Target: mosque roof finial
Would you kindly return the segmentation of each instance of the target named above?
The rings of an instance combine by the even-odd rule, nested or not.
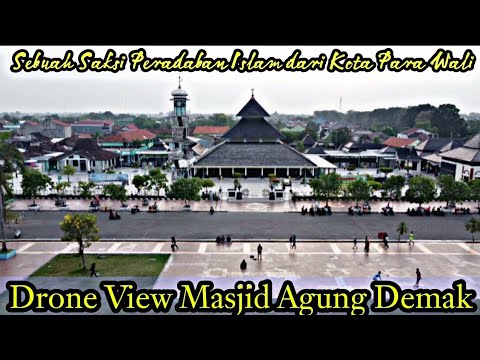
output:
[[[254,88],[251,89],[252,92],[252,96],[251,96],[253,100],[254,96]]]
[[[183,79],[179,76],[178,78],[179,78],[178,82],[179,80],[178,89],[181,89],[181,84],[180,84]]]

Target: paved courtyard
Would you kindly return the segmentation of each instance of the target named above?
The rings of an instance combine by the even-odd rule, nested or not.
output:
[[[201,242],[180,242],[178,251],[172,253],[168,242],[98,242],[87,248],[86,253],[107,255],[111,254],[160,253],[172,254],[161,274],[153,278],[66,278],[28,278],[34,271],[59,253],[76,253],[78,249],[75,243],[49,242],[12,242],[10,246],[17,249],[17,256],[7,261],[0,261],[0,314],[8,314],[5,309],[9,297],[5,287],[6,281],[27,279],[38,288],[57,289],[97,289],[101,280],[134,280],[139,289],[177,289],[178,282],[188,280],[195,284],[203,280],[211,280],[216,288],[225,290],[234,288],[236,282],[250,280],[257,286],[260,281],[268,279],[272,281],[272,294],[275,299],[285,281],[290,280],[297,291],[304,289],[345,289],[350,291],[357,289],[370,289],[373,275],[380,270],[384,279],[394,282],[404,289],[412,289],[415,282],[415,268],[420,268],[422,272],[421,289],[447,289],[452,287],[452,281],[465,279],[467,289],[476,290],[476,303],[480,303],[480,244],[429,242],[416,243],[412,247],[405,243],[393,243],[388,250],[378,243],[372,244],[369,253],[365,254],[362,247],[354,251],[351,243],[297,243],[297,251],[291,251],[288,242],[278,243],[263,243],[263,261],[256,260],[256,242],[234,242],[230,245]],[[112,314],[103,298],[102,306],[96,314]],[[247,271],[241,271],[239,265],[244,258],[247,263]],[[394,314],[403,314],[399,310]],[[480,314],[478,309],[475,314]]]

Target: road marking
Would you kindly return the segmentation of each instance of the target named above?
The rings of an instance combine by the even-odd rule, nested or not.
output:
[[[152,253],[156,253],[161,252],[162,248],[165,243],[163,242],[161,243],[159,243],[153,248]]]
[[[78,248],[78,244],[74,243],[70,243],[72,244],[69,244],[63,249],[58,252],[61,253],[68,253],[72,251],[76,248]]]
[[[107,250],[107,253],[110,253],[116,251],[121,245],[121,243],[119,242],[115,243]]]
[[[340,254],[342,253],[340,249],[337,244],[331,243],[330,244],[330,245],[335,255],[336,254]]]
[[[416,246],[425,253],[428,254],[432,254],[432,251],[431,251],[423,245],[418,243],[418,242],[414,245],[411,246]]]
[[[457,245],[466,250],[471,254],[474,255],[480,255],[480,253],[479,253],[466,245],[467,244],[459,243]]]
[[[244,243],[243,246],[243,253],[246,254],[250,254],[251,250],[250,252],[250,243]]]
[[[30,242],[26,244],[20,248],[15,252],[20,253],[21,253],[35,244],[34,242]]]
[[[201,243],[198,250],[198,253],[204,253],[206,252],[207,244],[208,243]]]
[[[383,253],[383,252],[378,243],[373,243],[375,244],[372,244],[374,249],[378,252],[376,253]]]

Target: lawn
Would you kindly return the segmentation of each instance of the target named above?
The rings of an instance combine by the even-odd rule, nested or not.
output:
[[[55,257],[30,276],[35,277],[81,277],[90,276],[90,271],[88,270],[94,261],[96,264],[96,271],[101,277],[105,276],[144,277],[158,276],[165,265],[170,255],[168,254],[123,254],[101,255],[91,254],[85,255],[87,270],[81,270],[81,259],[78,254],[60,254]]]

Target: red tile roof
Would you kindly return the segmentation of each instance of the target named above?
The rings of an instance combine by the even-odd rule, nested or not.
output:
[[[85,119],[77,122],[74,124],[83,125],[102,125],[106,124],[111,125],[115,122],[112,120],[97,120]]]
[[[155,134],[147,130],[143,129],[138,129],[140,130],[135,130],[122,132],[112,136],[107,137],[101,140],[103,142],[114,142],[129,143],[138,140],[143,141],[149,139],[153,139],[157,136]]]
[[[131,123],[121,127],[122,128],[129,128],[127,129],[131,131],[135,130],[139,130],[139,129],[136,124]]]
[[[386,146],[396,147],[403,148],[408,146],[417,141],[417,139],[413,139],[407,138],[409,139],[394,137],[390,137],[385,140],[384,140],[382,144]]]
[[[229,126],[196,126],[194,131],[193,134],[207,134],[207,135],[211,134],[218,135],[222,135],[226,133],[230,128]]]
[[[40,124],[38,122],[32,121],[26,121],[24,124],[24,126],[39,126]]]
[[[71,124],[70,123],[62,122],[64,121],[54,119],[54,120],[51,121],[54,123],[65,127],[67,126],[71,126]]]

